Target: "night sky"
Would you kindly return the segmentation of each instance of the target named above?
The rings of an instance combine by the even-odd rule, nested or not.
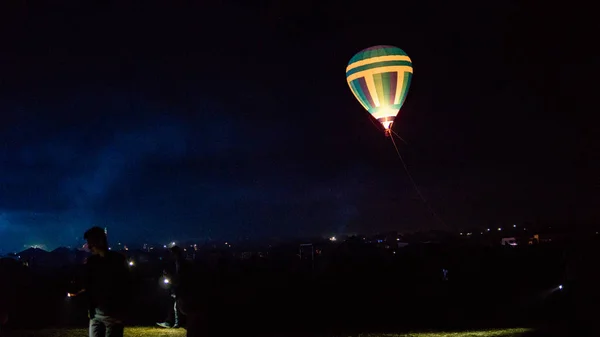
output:
[[[598,222],[595,127],[575,116],[587,108],[582,98],[593,94],[584,78],[593,57],[577,53],[581,20],[559,6],[541,9],[521,1],[346,1],[284,1],[197,1],[192,5],[140,2],[137,7],[114,2],[53,1],[53,6],[24,1],[7,1],[0,12],[0,248],[17,249],[30,244],[71,245],[81,241],[83,231],[93,225],[108,226],[110,239],[134,243],[189,238],[228,240],[244,238],[329,235],[337,233],[447,229],[520,223],[587,225]],[[438,222],[415,193],[390,142],[354,98],[345,81],[345,66],[355,52],[376,44],[398,45],[413,59],[414,75],[408,97],[393,128],[407,143],[398,145],[418,186],[445,224]]]

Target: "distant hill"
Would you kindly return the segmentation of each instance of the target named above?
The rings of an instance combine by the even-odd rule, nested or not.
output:
[[[76,250],[65,247],[59,247],[50,252],[53,254],[70,254],[74,252]]]
[[[33,247],[25,250],[17,254],[22,258],[20,259],[26,258],[47,256],[50,253],[42,249],[38,248],[33,248]]]

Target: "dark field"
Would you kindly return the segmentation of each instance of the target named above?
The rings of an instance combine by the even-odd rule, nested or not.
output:
[[[271,253],[268,257],[245,260],[223,254],[207,254],[195,261],[203,276],[198,287],[206,313],[207,326],[217,335],[236,336],[357,336],[368,332],[379,337],[381,333],[396,332],[398,336],[517,336],[526,330],[501,330],[522,327],[543,328],[547,331],[592,325],[594,308],[599,303],[596,283],[598,246],[584,243],[576,247],[556,244],[510,247],[486,247],[433,244],[408,246],[394,252],[356,243],[347,243],[324,249],[322,256],[314,264],[297,259],[297,246]],[[84,298],[67,298],[66,294],[77,281],[81,265],[75,265],[49,270],[5,266],[4,289],[3,299],[9,304],[9,322],[3,331],[11,336],[85,336],[87,323],[86,304]],[[136,284],[127,325],[137,327],[127,329],[126,336],[178,336],[184,334],[185,329],[169,330],[151,328],[156,322],[163,321],[172,302],[159,280],[164,260],[138,260],[131,271]],[[451,333],[407,333],[411,331],[456,331]],[[442,277],[442,268],[449,270],[447,280]]]

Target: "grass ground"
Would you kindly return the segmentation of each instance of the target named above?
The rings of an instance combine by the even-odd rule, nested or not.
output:
[[[528,329],[504,329],[500,330],[487,330],[456,332],[435,332],[419,333],[397,334],[366,334],[361,336],[368,337],[518,337],[529,331]],[[37,331],[19,331],[8,334],[7,337],[84,337],[88,335],[87,329],[48,329]],[[125,329],[125,337],[185,337],[185,329],[166,329],[151,327],[129,327]]]

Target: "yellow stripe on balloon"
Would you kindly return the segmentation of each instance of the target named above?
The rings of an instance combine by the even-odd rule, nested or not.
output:
[[[366,81],[370,75],[372,81],[372,75],[377,73],[398,72],[398,77],[403,76],[403,72],[408,72],[412,73],[414,69],[410,66],[388,66],[384,67],[369,69],[355,73],[347,77],[347,82],[349,83],[355,79],[365,77]]]
[[[376,94],[376,95],[378,98],[378,100],[381,99],[379,107],[380,105],[381,107],[381,103],[386,104],[385,97],[382,80],[381,79],[382,74],[379,74],[379,80],[377,81],[375,81],[375,77],[374,75],[372,76],[375,84]]]
[[[404,73],[398,73],[397,78],[396,92],[395,93],[394,104],[399,104],[400,102],[401,94],[403,90],[404,81],[405,75],[404,77]]]
[[[375,107],[379,107],[380,105],[379,97],[378,97],[375,83],[374,80],[372,72],[371,74],[365,76],[365,79],[368,90],[371,97],[375,106]]]
[[[346,71],[347,72],[352,69],[357,67],[374,63],[388,61],[407,61],[412,62],[408,56],[404,55],[385,55],[387,56],[383,56],[373,57],[368,59],[357,61],[353,63],[348,65]]]

